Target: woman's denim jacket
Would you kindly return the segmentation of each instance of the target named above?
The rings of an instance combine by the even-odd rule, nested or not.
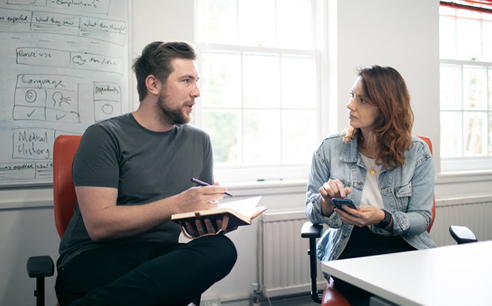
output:
[[[404,154],[406,163],[392,171],[382,169],[379,178],[379,186],[383,201],[384,208],[391,213],[393,221],[393,232],[370,225],[367,227],[373,232],[383,235],[399,235],[412,246],[417,249],[436,247],[427,230],[432,218],[432,214],[435,174],[432,155],[426,143],[414,135],[413,144]],[[317,246],[317,255],[321,261],[336,260],[343,251],[349,239],[353,226],[342,223],[337,214],[333,212],[330,216],[324,216],[321,212],[319,188],[330,179],[339,179],[346,187],[350,187],[353,191],[346,197],[353,200],[356,205],[360,203],[367,170],[364,165],[357,147],[357,137],[354,137],[350,143],[345,144],[339,134],[329,136],[323,141],[313,156],[307,189],[307,196],[305,212],[309,222],[320,224],[325,223],[329,226]]]

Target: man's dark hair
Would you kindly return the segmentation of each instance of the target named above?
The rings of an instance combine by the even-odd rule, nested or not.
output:
[[[185,42],[167,42],[155,41],[146,46],[142,51],[142,55],[135,60],[132,66],[137,79],[137,88],[140,102],[147,96],[147,90],[145,82],[148,75],[153,75],[162,82],[166,83],[167,79],[172,72],[171,61],[176,58],[190,59],[195,60],[197,56],[193,47],[189,44]]]

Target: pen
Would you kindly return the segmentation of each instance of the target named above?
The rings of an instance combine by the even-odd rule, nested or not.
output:
[[[205,182],[195,178],[192,178],[191,181],[198,184],[202,186],[211,186],[211,185]],[[234,196],[230,193],[227,192],[223,193],[229,196],[233,197]]]

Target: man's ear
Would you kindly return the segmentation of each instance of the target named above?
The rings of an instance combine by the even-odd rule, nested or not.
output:
[[[145,82],[147,89],[148,93],[156,96],[158,95],[160,91],[160,86],[161,88],[162,84],[154,75],[150,75],[146,78]]]

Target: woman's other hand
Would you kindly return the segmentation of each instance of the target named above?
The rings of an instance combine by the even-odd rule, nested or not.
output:
[[[338,215],[341,221],[347,224],[362,227],[372,224],[379,224],[384,218],[384,211],[373,206],[364,206],[360,207],[357,207],[357,209],[346,208],[340,209],[336,208],[335,211]]]

